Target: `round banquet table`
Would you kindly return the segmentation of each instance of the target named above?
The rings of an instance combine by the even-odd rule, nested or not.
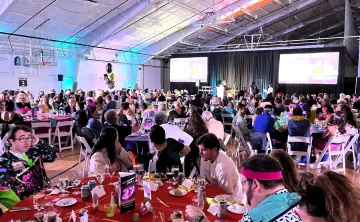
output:
[[[80,195],[75,195],[71,194],[77,189],[78,191],[80,186],[74,189],[68,189],[70,195],[64,198],[74,197],[77,201],[75,205],[68,207],[63,207],[60,216],[63,221],[69,221],[69,216],[72,210],[74,210],[78,219],[78,210],[85,208],[88,210],[89,216],[89,222],[102,221],[102,219],[108,219],[114,221],[132,221],[132,217],[134,213],[138,213],[141,221],[152,221],[152,213],[150,212],[144,215],[140,214],[140,206],[144,199],[144,191],[136,189],[136,205],[135,210],[122,214],[120,214],[118,209],[113,217],[106,217],[106,214],[104,210],[104,205],[110,203],[110,195],[113,190],[113,185],[108,185],[112,182],[115,182],[119,178],[114,175],[112,179],[107,175],[103,186],[107,194],[99,199],[99,212],[92,212],[92,200],[84,202],[81,199]],[[165,221],[167,221],[172,213],[177,210],[181,210],[185,216],[185,211],[186,205],[192,205],[192,200],[196,195],[195,191],[188,192],[184,197],[176,197],[169,194],[168,183],[163,182],[164,185],[156,192],[152,192],[152,200],[151,202],[154,212],[163,212],[165,216]],[[34,219],[34,214],[38,211],[34,210],[28,211],[12,212],[6,211],[2,217],[0,217],[0,221],[6,222],[12,219],[17,220],[26,218],[26,220]],[[223,221],[239,221],[242,217],[242,215],[232,213],[227,211],[227,217],[222,219],[207,212],[209,206],[206,202],[204,209],[205,212],[210,221],[220,220]],[[227,193],[215,185],[206,186],[206,191],[207,201],[213,201],[213,198],[218,195]],[[33,207],[32,195],[15,205],[17,207]],[[46,201],[50,201],[56,199],[60,195],[48,195]],[[86,178],[81,181],[85,183],[91,179],[97,180],[94,178]],[[166,203],[169,207],[164,206],[157,198]]]

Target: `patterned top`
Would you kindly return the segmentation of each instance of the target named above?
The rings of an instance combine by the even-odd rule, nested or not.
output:
[[[281,216],[279,217],[275,220],[271,220],[271,221],[278,222],[301,222],[301,220],[298,211],[298,206],[297,206],[295,207],[294,207],[289,210]],[[248,213],[250,212],[248,210],[243,216],[243,218],[238,222],[255,222],[250,216]],[[271,195],[269,196],[271,196],[283,193],[288,193],[287,189],[284,189],[280,190]]]
[[[42,140],[38,140],[40,141],[33,147],[29,149],[26,153],[28,159],[19,157],[19,155],[15,155],[10,151],[3,153],[0,159],[0,187],[7,187],[11,189],[18,195],[21,200],[41,190],[43,186],[43,181],[49,180],[46,174],[43,162],[52,162],[56,159],[58,150],[55,146],[49,145]]]

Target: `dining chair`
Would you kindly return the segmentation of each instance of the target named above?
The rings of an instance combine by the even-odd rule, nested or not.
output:
[[[266,135],[267,141],[265,149],[265,154],[269,155],[272,151],[273,150],[272,141],[269,133],[267,131]]]
[[[337,171],[343,171],[345,174],[345,149],[346,145],[349,140],[350,136],[348,135],[342,135],[334,137],[336,136],[329,138],[329,139],[324,148],[321,152],[319,157],[316,162],[313,168],[317,168],[324,164],[328,164],[330,169],[330,170]],[[342,168],[336,170],[333,166],[333,162],[332,157],[335,156],[336,158],[341,157],[342,159]],[[341,144],[342,148],[339,150],[331,150],[331,144]],[[328,152],[328,157],[326,161],[321,162],[321,161],[327,152]]]
[[[232,114],[225,114],[221,113],[222,120],[224,128],[224,132],[230,132],[230,135],[232,135],[233,131],[233,126],[232,122],[234,117]],[[228,119],[232,120],[229,122],[225,121],[225,119],[230,120]],[[227,126],[230,126],[230,129],[227,129]]]
[[[32,122],[31,124],[31,128],[35,131],[35,135],[39,138],[44,138],[48,139],[48,142],[51,143],[51,139],[52,129],[51,122]],[[47,133],[36,133],[40,128],[43,129],[47,129]]]
[[[310,157],[312,145],[312,135],[311,137],[295,136],[288,136],[287,148],[287,152],[289,155],[300,156],[306,156],[307,160],[306,165],[306,170],[309,171],[310,161]],[[307,145],[307,150],[305,151],[296,151],[292,150],[292,143],[306,143]],[[302,164],[297,164],[300,165]]]
[[[359,134],[355,134],[351,139],[350,141],[346,146],[344,150],[344,154],[345,156],[348,152],[352,152],[353,157],[353,161],[354,169],[356,169],[357,164],[357,160],[355,150],[355,143],[358,139],[359,138]],[[333,166],[333,167],[337,167],[338,164],[343,160],[342,156],[340,156],[334,161]]]
[[[55,145],[59,145],[59,150],[60,152],[65,149],[74,149],[73,136],[73,132],[72,134],[74,123],[74,121],[65,121],[61,122],[58,122],[54,133],[53,135],[52,144]],[[61,141],[61,138],[65,137],[66,137],[66,141]],[[69,146],[65,146],[69,143],[69,138],[70,140],[70,144]],[[58,141],[56,144],[56,137]]]
[[[78,167],[80,171],[81,156],[82,157],[84,157],[84,160],[85,168],[88,168],[90,159],[90,157],[92,150],[91,148],[84,137],[78,136],[76,135],[77,140],[80,141],[81,144],[79,158],[79,162]]]
[[[224,144],[226,148],[228,142],[229,142],[231,135],[226,133],[224,135]]]

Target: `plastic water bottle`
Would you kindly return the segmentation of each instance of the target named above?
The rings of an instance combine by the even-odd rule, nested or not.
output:
[[[199,209],[203,210],[204,208],[205,202],[205,198],[206,194],[205,187],[200,186],[198,189],[198,194],[197,198],[198,196],[197,204]]]

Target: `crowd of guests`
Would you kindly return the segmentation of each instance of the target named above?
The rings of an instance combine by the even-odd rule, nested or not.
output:
[[[57,148],[38,138],[32,132],[30,128],[23,125],[23,116],[35,109],[38,113],[61,112],[70,115],[75,122],[73,134],[85,138],[91,149],[89,172],[94,173],[100,169],[112,172],[129,171],[137,161],[136,154],[125,149],[125,137],[140,130],[149,132],[149,155],[156,163],[157,172],[167,173],[176,164],[186,177],[194,170],[211,184],[218,186],[230,194],[241,197],[251,209],[244,214],[243,221],[357,221],[359,213],[352,210],[360,204],[360,199],[356,190],[346,177],[330,172],[325,173],[311,179],[302,178],[297,174],[294,160],[283,151],[274,151],[270,156],[261,154],[250,157],[242,164],[241,173],[233,161],[226,153],[224,122],[229,121],[252,146],[260,152],[264,150],[266,133],[270,134],[275,147],[282,149],[288,136],[310,136],[312,131],[311,124],[316,120],[322,121],[327,125],[325,133],[313,143],[319,150],[330,135],[357,134],[357,128],[352,111],[359,102],[354,98],[349,99],[341,93],[340,100],[333,104],[335,96],[324,94],[303,96],[278,94],[274,96],[270,92],[264,100],[260,95],[250,95],[222,99],[215,96],[198,94],[192,97],[179,90],[174,94],[160,90],[122,90],[110,92],[100,90],[85,92],[81,90],[74,92],[68,90],[57,93],[53,90],[46,94],[42,92],[35,96],[28,92],[6,91],[0,94],[0,121],[3,127],[1,137],[8,136],[4,152],[0,159],[0,193],[5,194],[5,198],[0,198],[0,204],[9,207],[32,194],[41,191],[49,180],[42,163],[55,161],[59,152]],[[198,209],[189,206],[186,210],[188,221],[207,221],[203,213]],[[304,144],[299,143],[292,146],[295,150],[306,150]],[[176,119],[186,119],[183,126],[173,124]],[[234,116],[229,119],[222,118],[222,113]],[[346,189],[337,189],[340,182]],[[348,206],[348,212],[339,206]]]

